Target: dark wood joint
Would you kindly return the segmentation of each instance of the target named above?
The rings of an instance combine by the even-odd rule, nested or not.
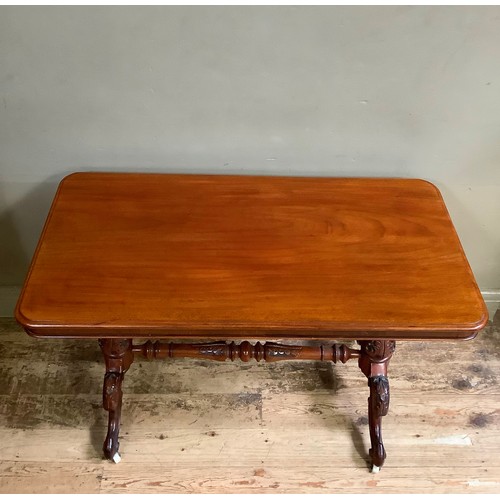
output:
[[[368,341],[358,341],[361,347],[360,357],[358,363],[361,370],[367,377],[384,375],[387,375],[387,369],[389,361],[395,351],[395,340],[370,340]]]
[[[125,373],[131,365],[134,359],[134,354],[132,348],[132,339],[99,339],[99,344],[105,360],[107,372],[111,372]]]

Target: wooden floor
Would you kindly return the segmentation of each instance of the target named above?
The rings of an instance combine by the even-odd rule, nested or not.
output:
[[[286,362],[267,365],[180,360],[161,362],[136,361],[126,376],[121,444],[122,462],[116,465],[102,460],[101,448],[106,428],[106,413],[101,409],[103,365],[97,343],[83,341],[35,340],[24,334],[11,318],[0,320],[0,493],[98,492],[157,493],[328,493],[396,493],[499,493],[500,482],[500,313],[475,341],[451,343],[400,342],[390,366],[391,406],[383,430],[388,457],[380,474],[371,474],[368,469],[367,383],[353,360],[346,365],[309,362]]]

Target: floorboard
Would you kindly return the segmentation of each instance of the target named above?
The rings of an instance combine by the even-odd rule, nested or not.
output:
[[[101,448],[108,419],[102,407],[103,362],[96,342],[61,340],[36,340],[26,335],[12,319],[0,319],[0,493],[451,493],[498,493],[500,489],[500,467],[497,460],[500,443],[500,313],[473,342],[400,342],[390,365],[391,403],[389,415],[383,419],[383,431],[388,457],[380,474],[370,474],[367,466],[369,439],[367,420],[368,387],[354,360],[343,366],[317,362],[287,362],[268,364],[216,363],[202,360],[136,361],[126,375],[121,440],[122,463],[116,465],[102,460]]]

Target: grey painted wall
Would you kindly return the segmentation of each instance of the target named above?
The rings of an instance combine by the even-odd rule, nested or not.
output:
[[[481,288],[500,288],[500,7],[6,7],[0,9],[0,286],[21,284],[57,184],[64,175],[75,170],[127,170],[332,176],[392,176],[425,178],[435,183],[442,191]]]

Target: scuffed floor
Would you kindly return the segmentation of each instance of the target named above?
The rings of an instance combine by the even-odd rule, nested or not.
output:
[[[126,375],[121,440],[122,462],[117,465],[101,460],[101,449],[108,418],[101,406],[101,390],[104,368],[96,341],[36,340],[27,336],[12,319],[0,319],[0,493],[100,492],[155,493],[363,493],[413,492],[432,493],[498,493],[500,489],[500,465],[497,459],[500,448],[500,312],[495,319],[475,340],[466,342],[400,342],[389,368],[391,399],[389,415],[383,419],[383,433],[388,457],[382,471],[376,475],[368,473],[367,383],[353,360],[342,366],[318,362],[286,362],[267,364],[179,360],[150,362],[137,360]]]

